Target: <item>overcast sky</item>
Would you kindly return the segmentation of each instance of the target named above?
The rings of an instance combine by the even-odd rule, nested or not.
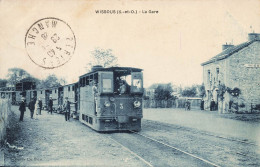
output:
[[[85,67],[88,62],[91,52],[97,47],[105,49],[112,49],[114,54],[118,57],[120,66],[138,67],[144,69],[144,82],[146,87],[154,83],[165,83],[170,82],[184,86],[202,83],[202,70],[201,63],[221,52],[221,45],[227,42],[232,42],[236,45],[241,43],[247,41],[247,34],[253,31],[260,33],[260,0],[212,0],[208,1],[204,0],[146,1],[110,1],[110,3],[103,1],[74,1],[70,0],[60,1],[54,1],[50,0],[44,1],[13,1],[1,0],[0,6],[0,79],[6,76],[8,68],[17,67],[24,69],[34,76],[42,79],[48,75],[53,73],[61,77],[65,77],[69,83],[78,81],[78,76],[85,73]],[[62,66],[54,69],[43,69],[32,62],[28,56],[24,43],[25,35],[27,31],[34,22],[47,17],[54,17],[63,20],[69,24],[75,35],[77,46],[74,54],[69,62]],[[138,10],[136,11],[150,10],[159,11],[159,14],[96,14],[95,10]]]

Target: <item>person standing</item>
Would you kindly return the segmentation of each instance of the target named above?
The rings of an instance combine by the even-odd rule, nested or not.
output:
[[[67,121],[69,121],[70,117],[70,104],[75,104],[78,102],[70,102],[68,99],[68,97],[66,97],[64,102],[63,107],[65,111],[65,121],[69,120]]]
[[[52,115],[53,105],[53,100],[51,95],[49,98],[48,108],[49,107],[48,113],[51,113]]]
[[[20,117],[19,121],[23,121],[24,113],[26,110],[25,98],[23,96],[22,98],[22,102],[21,102],[19,107],[20,113]]]
[[[35,108],[35,100],[33,99],[31,99],[30,103],[29,101],[29,106],[28,107],[30,111],[31,119],[33,119],[33,116]]]
[[[201,103],[200,107],[202,111],[203,109],[204,111],[204,100],[202,98]]]
[[[35,104],[35,115],[36,113],[35,118],[37,119],[40,112],[40,108],[39,101],[38,99]]]
[[[215,107],[215,101],[212,99],[210,103],[210,111],[214,111]]]
[[[190,110],[191,107],[191,103],[189,99],[188,98],[187,105],[187,110]]]
[[[39,113],[41,116],[42,105],[42,101],[39,97],[38,101],[39,99],[39,106],[40,108]]]

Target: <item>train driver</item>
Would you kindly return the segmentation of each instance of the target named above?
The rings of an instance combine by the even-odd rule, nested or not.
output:
[[[122,94],[126,93],[127,89],[126,82],[123,80],[120,82],[119,93]]]

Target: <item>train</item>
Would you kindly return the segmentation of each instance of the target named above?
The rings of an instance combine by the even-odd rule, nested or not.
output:
[[[76,102],[75,104],[71,103],[71,116],[77,119],[84,124],[98,132],[117,131],[125,130],[140,131],[141,129],[141,121],[143,117],[143,95],[144,91],[143,84],[143,76],[142,69],[130,67],[114,67],[104,68],[101,66],[94,66],[90,72],[80,76],[78,82],[58,87],[42,89],[34,89],[23,91],[0,91],[1,98],[9,98],[13,105],[17,105],[21,102],[21,98],[25,97],[27,105],[32,99],[40,98],[42,100],[44,109],[48,109],[48,102],[51,95],[53,102],[53,111],[59,113],[63,113],[62,106],[65,98],[67,97],[69,101]]]

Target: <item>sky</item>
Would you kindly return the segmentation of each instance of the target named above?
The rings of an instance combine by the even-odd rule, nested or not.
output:
[[[79,81],[77,77],[87,72],[85,68],[90,59],[91,52],[96,48],[109,49],[113,50],[114,55],[118,57],[118,62],[120,66],[143,68],[145,88],[154,83],[172,83],[176,85],[188,86],[202,83],[202,68],[201,64],[222,51],[222,44],[227,42],[236,45],[246,41],[249,33],[253,32],[260,33],[260,0],[196,0],[161,0],[131,1],[127,0],[113,1],[94,1],[78,0],[74,1],[70,0],[59,1],[49,0],[20,1],[10,0],[0,0],[0,78],[5,78],[9,68],[17,67],[24,69],[35,77],[42,79],[51,74],[55,74],[59,77],[64,77],[70,83]],[[76,46],[75,51],[70,60],[62,66],[52,69],[45,69],[35,64],[28,56],[28,51],[25,47],[25,34],[35,21],[48,17],[52,17],[60,19],[66,22],[71,28],[74,33],[76,40]],[[96,10],[137,10],[137,14],[126,13],[124,14],[97,14]],[[149,10],[158,11],[158,13],[142,13]]]

